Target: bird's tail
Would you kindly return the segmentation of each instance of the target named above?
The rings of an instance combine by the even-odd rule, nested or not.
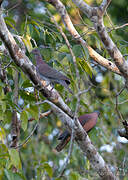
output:
[[[56,150],[59,152],[67,145],[70,140],[71,137],[68,131],[66,130],[59,136],[58,140],[60,140],[60,143],[56,146]]]

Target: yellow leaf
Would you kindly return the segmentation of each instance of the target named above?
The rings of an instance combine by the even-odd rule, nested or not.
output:
[[[4,145],[4,139],[5,141],[6,134],[3,128],[1,126],[0,129],[0,142],[1,140]]]
[[[31,36],[27,34],[25,35],[27,36],[23,37],[23,41],[29,52],[31,52],[33,48],[30,40],[31,40]]]
[[[61,127],[62,124],[60,120],[58,121],[57,122],[57,126],[60,127]]]

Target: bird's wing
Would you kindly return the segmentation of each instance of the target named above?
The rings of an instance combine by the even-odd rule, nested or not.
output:
[[[98,114],[94,112],[95,113],[86,114],[82,116],[80,116],[79,120],[82,126],[86,132],[92,131],[90,130],[96,125]]]
[[[69,78],[62,74],[62,73],[51,67],[47,64],[45,63],[38,65],[38,67],[37,68],[39,73],[46,77],[51,79],[55,79],[56,81],[56,79],[63,80],[70,82]]]

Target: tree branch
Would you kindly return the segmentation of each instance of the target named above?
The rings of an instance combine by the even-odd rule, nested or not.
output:
[[[82,39],[82,38],[76,30],[72,23],[68,14],[66,10],[64,5],[58,0],[45,0],[50,3],[54,6],[61,16],[62,19],[66,27],[75,40],[79,43],[87,48],[90,56],[95,61],[102,66],[103,66],[109,70],[120,75],[122,75],[120,71],[114,63],[106,59],[99,54],[87,44],[85,40]]]
[[[128,141],[128,122],[126,120],[122,122],[124,127],[123,129],[118,130],[119,135],[122,137],[125,137]]]
[[[49,89],[48,87],[44,86],[43,85],[39,79],[36,74],[36,69],[35,67],[26,55],[24,54],[16,43],[13,37],[7,28],[7,27],[2,16],[2,9],[0,9],[0,37],[4,43],[9,52],[11,57],[16,65],[21,68],[21,69],[36,86],[37,87],[42,90],[39,91],[44,95],[42,96],[44,96],[52,102],[56,104],[59,107],[71,117],[73,117],[73,114],[69,107],[65,104],[63,100],[59,94],[56,90],[51,88]]]
[[[54,89],[50,91],[48,87],[43,86],[37,76],[35,67],[28,58],[21,50],[16,43],[13,37],[10,32],[9,32],[2,16],[2,11],[0,8],[0,36],[6,47],[9,51],[11,57],[17,66],[19,66],[21,69],[35,85],[39,85],[39,88],[42,88],[41,93],[49,100],[45,101],[45,102],[49,103],[52,107],[53,112],[62,120],[65,125],[70,131],[74,128],[74,129],[76,133],[76,140],[80,148],[90,161],[92,166],[102,178],[114,180],[115,179],[113,175],[108,167],[105,163],[103,159],[96,150],[94,146],[92,144],[89,138],[84,130],[80,124],[78,120],[74,121],[73,122],[72,116],[73,118],[73,114],[69,107],[65,104],[63,100],[60,96],[55,89]]]
[[[12,116],[11,129],[11,133],[12,141],[10,147],[16,147],[18,144],[18,142],[20,134],[20,124],[19,120],[17,116],[17,111],[15,110],[13,110]],[[14,76],[14,96],[13,100],[16,105],[18,104],[18,74],[19,74],[17,70],[16,69]]]
[[[86,11],[86,6],[81,8],[80,3],[85,2],[82,0],[72,0],[76,5],[79,8],[88,16],[93,23],[96,30],[100,38],[108,52],[110,56],[111,56],[115,63],[118,68],[126,80],[126,84],[128,80],[128,64],[123,57],[121,53],[115,44],[109,36],[103,22],[103,16],[106,9],[110,2],[110,0],[105,0],[102,2],[101,7],[97,7],[91,8],[91,12],[92,16],[88,15]],[[102,10],[101,8],[102,6]],[[103,11],[104,9],[104,13]]]
[[[103,16],[105,12],[111,1],[112,0],[103,0],[99,8],[102,10],[103,14]]]
[[[46,99],[43,103],[47,102],[50,106],[51,105],[52,110],[64,124],[69,131],[72,132],[70,131],[74,128],[76,136],[75,135],[75,139],[79,146],[83,152],[84,156],[85,154],[89,160],[90,160],[92,168],[99,174],[102,179],[107,180],[116,180],[115,176],[112,173],[109,168],[106,164],[102,157],[100,155],[97,151],[95,147],[94,147],[87,134],[82,127],[77,118],[76,121],[74,121],[66,114],[54,104],[51,102],[47,100]]]

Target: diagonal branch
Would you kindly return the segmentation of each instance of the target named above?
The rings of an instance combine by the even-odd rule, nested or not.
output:
[[[91,12],[92,16],[90,16],[90,20],[92,21],[97,32],[102,42],[107,50],[109,54],[112,58],[114,60],[115,64],[118,68],[126,80],[127,85],[128,83],[128,64],[123,57],[123,56],[117,47],[108,34],[103,22],[103,16],[108,5],[109,5],[110,1],[111,0],[103,0],[101,7],[97,7],[91,8]],[[76,5],[79,8],[81,8],[80,3],[85,2],[82,0],[72,0]],[[89,17],[86,11],[86,6],[81,9],[88,17]],[[102,6],[102,10],[101,8]],[[104,13],[103,11],[104,9]]]
[[[103,14],[104,14],[111,1],[112,0],[103,0],[99,8],[102,10]]]
[[[92,15],[92,10],[93,8],[86,3],[82,0],[83,1],[78,1],[77,4],[79,5],[77,5],[81,11],[85,13],[89,19]],[[71,0],[75,3],[77,1],[75,0]]]
[[[59,1],[61,0],[45,0],[50,3],[54,6],[61,16],[62,19],[66,27],[70,33],[76,41],[87,48],[90,56],[95,61],[102,66],[103,66],[109,70],[120,75],[121,75],[121,72],[120,71],[114,63],[106,59],[99,54],[87,44],[85,40],[83,40],[83,39],[76,30],[72,23],[70,18],[66,10],[64,5]]]
[[[116,179],[103,159],[97,151],[95,147],[94,147],[87,134],[82,127],[77,118],[76,121],[74,121],[66,114],[54,104],[52,102],[45,100],[44,103],[46,102],[47,103],[50,105],[51,105],[52,110],[64,124],[69,131],[72,132],[70,131],[74,128],[76,136],[76,139],[75,139],[77,143],[83,152],[84,156],[85,154],[89,160],[90,160],[92,168],[97,172],[102,179],[107,180],[116,180]],[[70,122],[70,127],[69,125]]]
[[[36,69],[35,67],[26,55],[24,54],[16,43],[16,42],[11,34],[8,29],[2,16],[2,9],[0,9],[0,37],[4,43],[9,52],[11,57],[16,65],[21,68],[21,69],[28,77],[33,83],[37,87],[38,87],[43,95],[44,96],[50,101],[54,103],[59,107],[71,117],[73,117],[73,114],[69,107],[65,104],[63,100],[57,91],[54,89],[51,90],[51,87],[50,89],[42,84],[40,80],[38,78],[36,74]]]
[[[79,146],[83,152],[88,158],[90,161],[92,166],[102,178],[114,180],[115,179],[112,173],[108,167],[105,163],[103,159],[96,150],[94,146],[92,144],[89,138],[84,130],[80,124],[78,120],[74,122],[72,118],[73,118],[73,114],[69,107],[65,104],[63,100],[55,89],[51,91],[46,87],[42,85],[36,74],[36,70],[35,67],[28,58],[21,50],[17,44],[16,43],[13,37],[10,32],[9,32],[2,16],[2,11],[0,8],[0,37],[4,43],[9,52],[11,57],[16,65],[22,70],[35,85],[39,85],[39,88],[42,88],[41,93],[49,100],[45,101],[48,102],[53,108],[53,110],[63,122],[67,128],[71,131],[72,128],[74,128],[76,132],[76,136],[77,138],[76,140]]]

